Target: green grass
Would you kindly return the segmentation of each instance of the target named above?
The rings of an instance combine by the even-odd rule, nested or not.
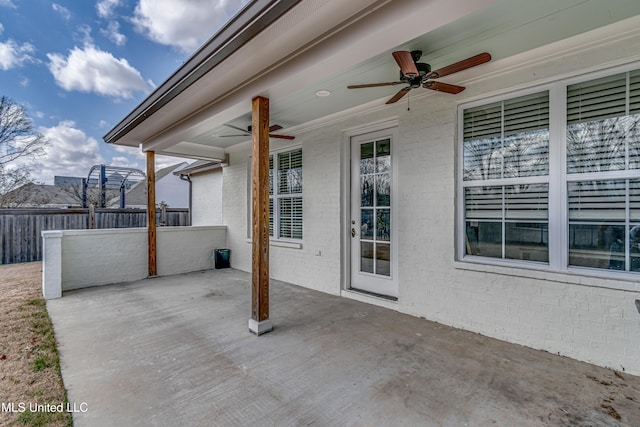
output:
[[[37,344],[34,350],[34,357],[32,363],[33,372],[41,372],[47,369],[54,369],[60,379],[61,377],[60,362],[53,327],[46,308],[46,302],[40,298],[33,298],[23,304],[22,309],[29,309],[30,313],[25,318]],[[28,410],[19,415],[16,421],[18,425],[33,426],[44,426],[54,423],[63,423],[69,426],[73,426],[73,420],[71,414],[64,412],[32,412]],[[62,401],[65,407],[68,401],[65,389],[63,396],[50,396],[46,390],[37,389],[30,392],[30,397],[35,397],[34,402],[41,404],[47,403],[58,404]]]
[[[68,416],[67,422],[67,426],[72,427],[73,425],[72,419],[70,415],[63,412],[62,413],[54,412],[32,412],[28,410],[18,415],[17,421],[19,424],[27,426],[36,427],[46,426],[58,421],[64,421]],[[66,400],[64,404],[66,407]]]

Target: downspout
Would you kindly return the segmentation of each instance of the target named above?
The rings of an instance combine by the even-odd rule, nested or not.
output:
[[[192,181],[189,174],[184,175],[180,174],[179,177],[181,180],[186,181],[189,183],[189,225],[192,226]]]

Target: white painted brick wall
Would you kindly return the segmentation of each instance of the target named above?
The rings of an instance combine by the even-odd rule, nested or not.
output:
[[[196,174],[191,176],[192,182],[192,226],[219,225],[223,224],[222,185],[222,169],[215,170]]]
[[[640,375],[640,316],[633,301],[640,298],[640,284],[632,283],[627,291],[601,288],[618,285],[616,281],[545,272],[521,272],[514,268],[494,267],[475,267],[455,261],[455,134],[457,102],[492,95],[513,88],[534,84],[552,70],[558,75],[576,74],[599,63],[619,64],[631,52],[640,52],[640,38],[636,37],[571,54],[567,53],[545,63],[537,63],[525,68],[471,85],[458,97],[440,94],[412,100],[410,112],[403,101],[375,112],[348,118],[341,122],[297,136],[296,143],[302,143],[304,162],[304,249],[271,248],[271,277],[334,294],[340,291],[341,233],[340,224],[341,180],[350,179],[340,173],[341,147],[344,129],[398,117],[400,139],[394,149],[399,162],[398,185],[399,208],[396,216],[399,222],[399,310],[411,314],[494,337]],[[250,271],[251,244],[247,243],[247,168],[249,151],[232,152],[230,166],[224,169],[224,216],[235,267]],[[314,249],[322,250],[322,257],[313,256]]]
[[[62,291],[144,279],[148,275],[147,261],[147,228],[123,229],[46,231],[42,233],[44,249],[43,294],[46,299],[60,298]],[[212,250],[227,247],[226,227],[218,225],[198,227],[158,227],[157,232],[157,253],[158,275],[170,275],[213,268]]]

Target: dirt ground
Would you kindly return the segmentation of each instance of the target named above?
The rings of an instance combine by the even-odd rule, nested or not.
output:
[[[54,412],[52,406],[63,404],[66,408],[66,395],[61,378],[54,334],[41,293],[42,262],[0,265],[0,404],[0,425],[59,426],[68,426],[72,423],[70,414]],[[36,405],[48,405],[45,410]]]

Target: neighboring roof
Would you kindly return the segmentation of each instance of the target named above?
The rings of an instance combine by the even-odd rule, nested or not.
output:
[[[198,160],[184,167],[173,172],[174,175],[181,176],[185,176],[217,169],[219,169],[223,166],[221,162],[214,161]]]
[[[283,15],[302,0],[252,0],[243,8],[225,25],[206,42],[177,70],[165,81],[160,85],[141,103],[102,138],[108,143],[114,143],[133,128],[160,109],[194,83],[201,77],[217,66],[238,49]]]
[[[8,193],[2,197],[6,205],[14,205],[24,207],[54,206],[59,207],[76,206],[80,206],[81,202],[67,189],[60,186],[28,183]]]
[[[125,194],[125,202],[127,206],[146,206],[147,202],[147,191],[146,180],[137,183],[128,190]],[[156,182],[160,180],[174,171],[187,165],[187,162],[180,162],[182,163],[175,164],[156,171],[155,176]],[[120,203],[120,197],[118,196],[110,200],[107,204],[109,207]]]

